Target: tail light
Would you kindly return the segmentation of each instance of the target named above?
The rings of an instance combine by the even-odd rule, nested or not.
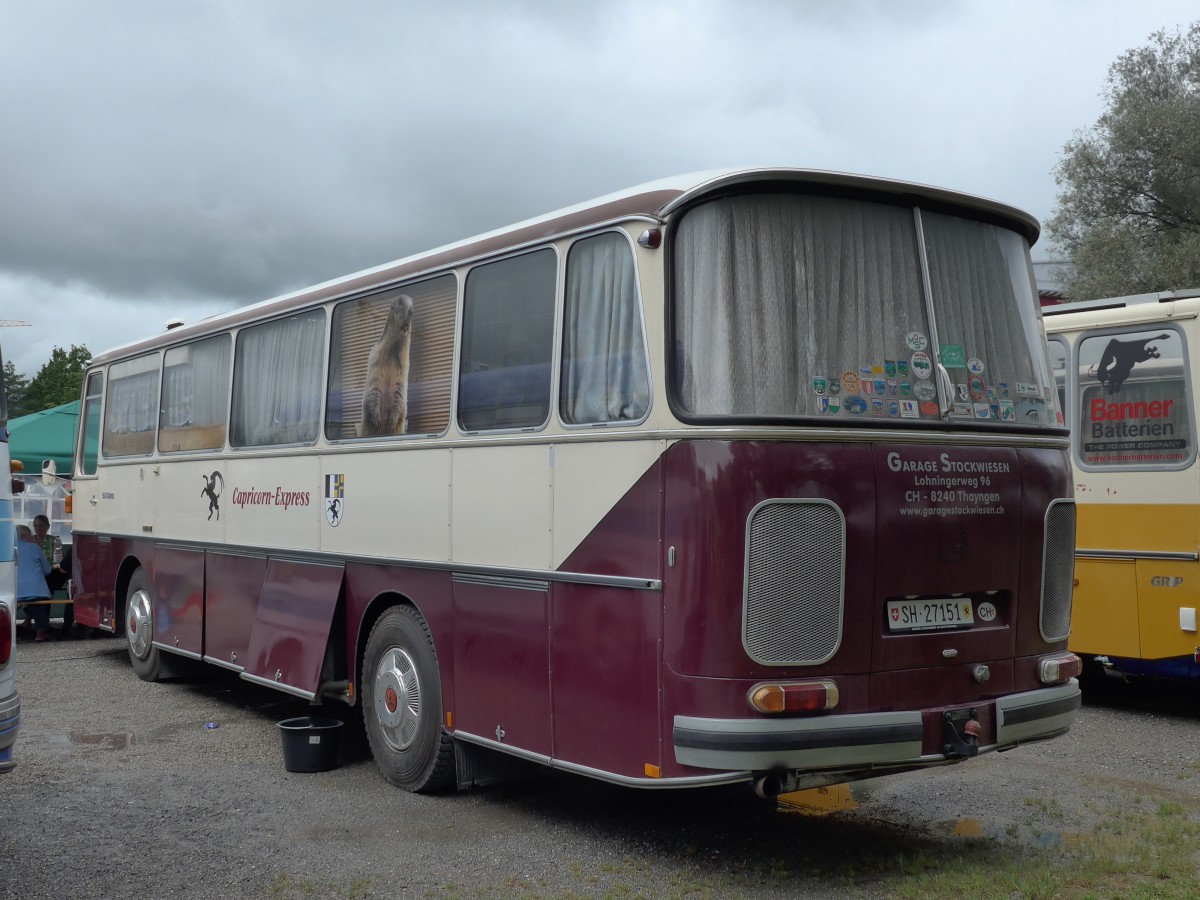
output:
[[[749,691],[747,698],[751,707],[758,712],[769,714],[808,712],[822,712],[836,707],[839,700],[838,688],[832,681],[822,680],[820,681],[785,683],[765,683],[756,685]]]
[[[1082,660],[1073,653],[1060,653],[1052,656],[1044,657],[1039,661],[1039,677],[1041,682],[1045,684],[1058,684],[1078,676],[1082,671]]]

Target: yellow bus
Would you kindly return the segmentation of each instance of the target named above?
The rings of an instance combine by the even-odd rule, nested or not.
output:
[[[1196,448],[1196,362],[1190,351],[1200,340],[1200,288],[1065,304],[1043,310],[1052,365],[1071,428],[1077,519],[1076,582],[1069,649],[1113,674],[1200,677],[1200,636],[1197,632],[1197,609],[1200,605],[1200,476]]]

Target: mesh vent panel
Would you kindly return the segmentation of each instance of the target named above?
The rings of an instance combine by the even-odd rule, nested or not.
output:
[[[835,653],[841,641],[844,583],[845,520],[837,506],[824,502],[775,502],[762,505],[751,514],[748,531],[743,642],[751,658],[760,663],[778,665],[810,665],[825,662]]]
[[[1072,501],[1054,501],[1047,511],[1045,529],[1040,627],[1042,637],[1048,641],[1064,640],[1069,635],[1072,600],[1074,565],[1076,508]]]

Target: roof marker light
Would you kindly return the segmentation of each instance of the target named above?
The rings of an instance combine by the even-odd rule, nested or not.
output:
[[[657,228],[649,228],[642,232],[637,241],[640,246],[650,249],[656,249],[661,245],[662,237],[661,229]]]

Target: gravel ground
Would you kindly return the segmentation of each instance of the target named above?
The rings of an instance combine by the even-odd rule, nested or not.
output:
[[[144,684],[130,670],[122,639],[96,638],[17,647],[23,718],[16,771],[0,780],[0,898],[140,897],[230,898],[519,897],[603,896],[872,897],[884,893],[880,875],[858,866],[864,846],[950,859],[967,839],[994,843],[997,852],[1052,847],[1094,827],[1113,805],[1146,795],[1200,808],[1200,705],[1191,689],[1122,690],[1087,699],[1075,728],[1066,737],[942,769],[865,782],[824,795],[842,810],[829,816],[765,804],[743,787],[692,792],[639,792],[546,771],[524,781],[449,796],[419,797],[388,787],[375,770],[356,712],[337,705],[321,711],[346,720],[338,768],[314,775],[285,772],[277,720],[314,713],[306,703],[209,669],[200,677],[161,684]]]

